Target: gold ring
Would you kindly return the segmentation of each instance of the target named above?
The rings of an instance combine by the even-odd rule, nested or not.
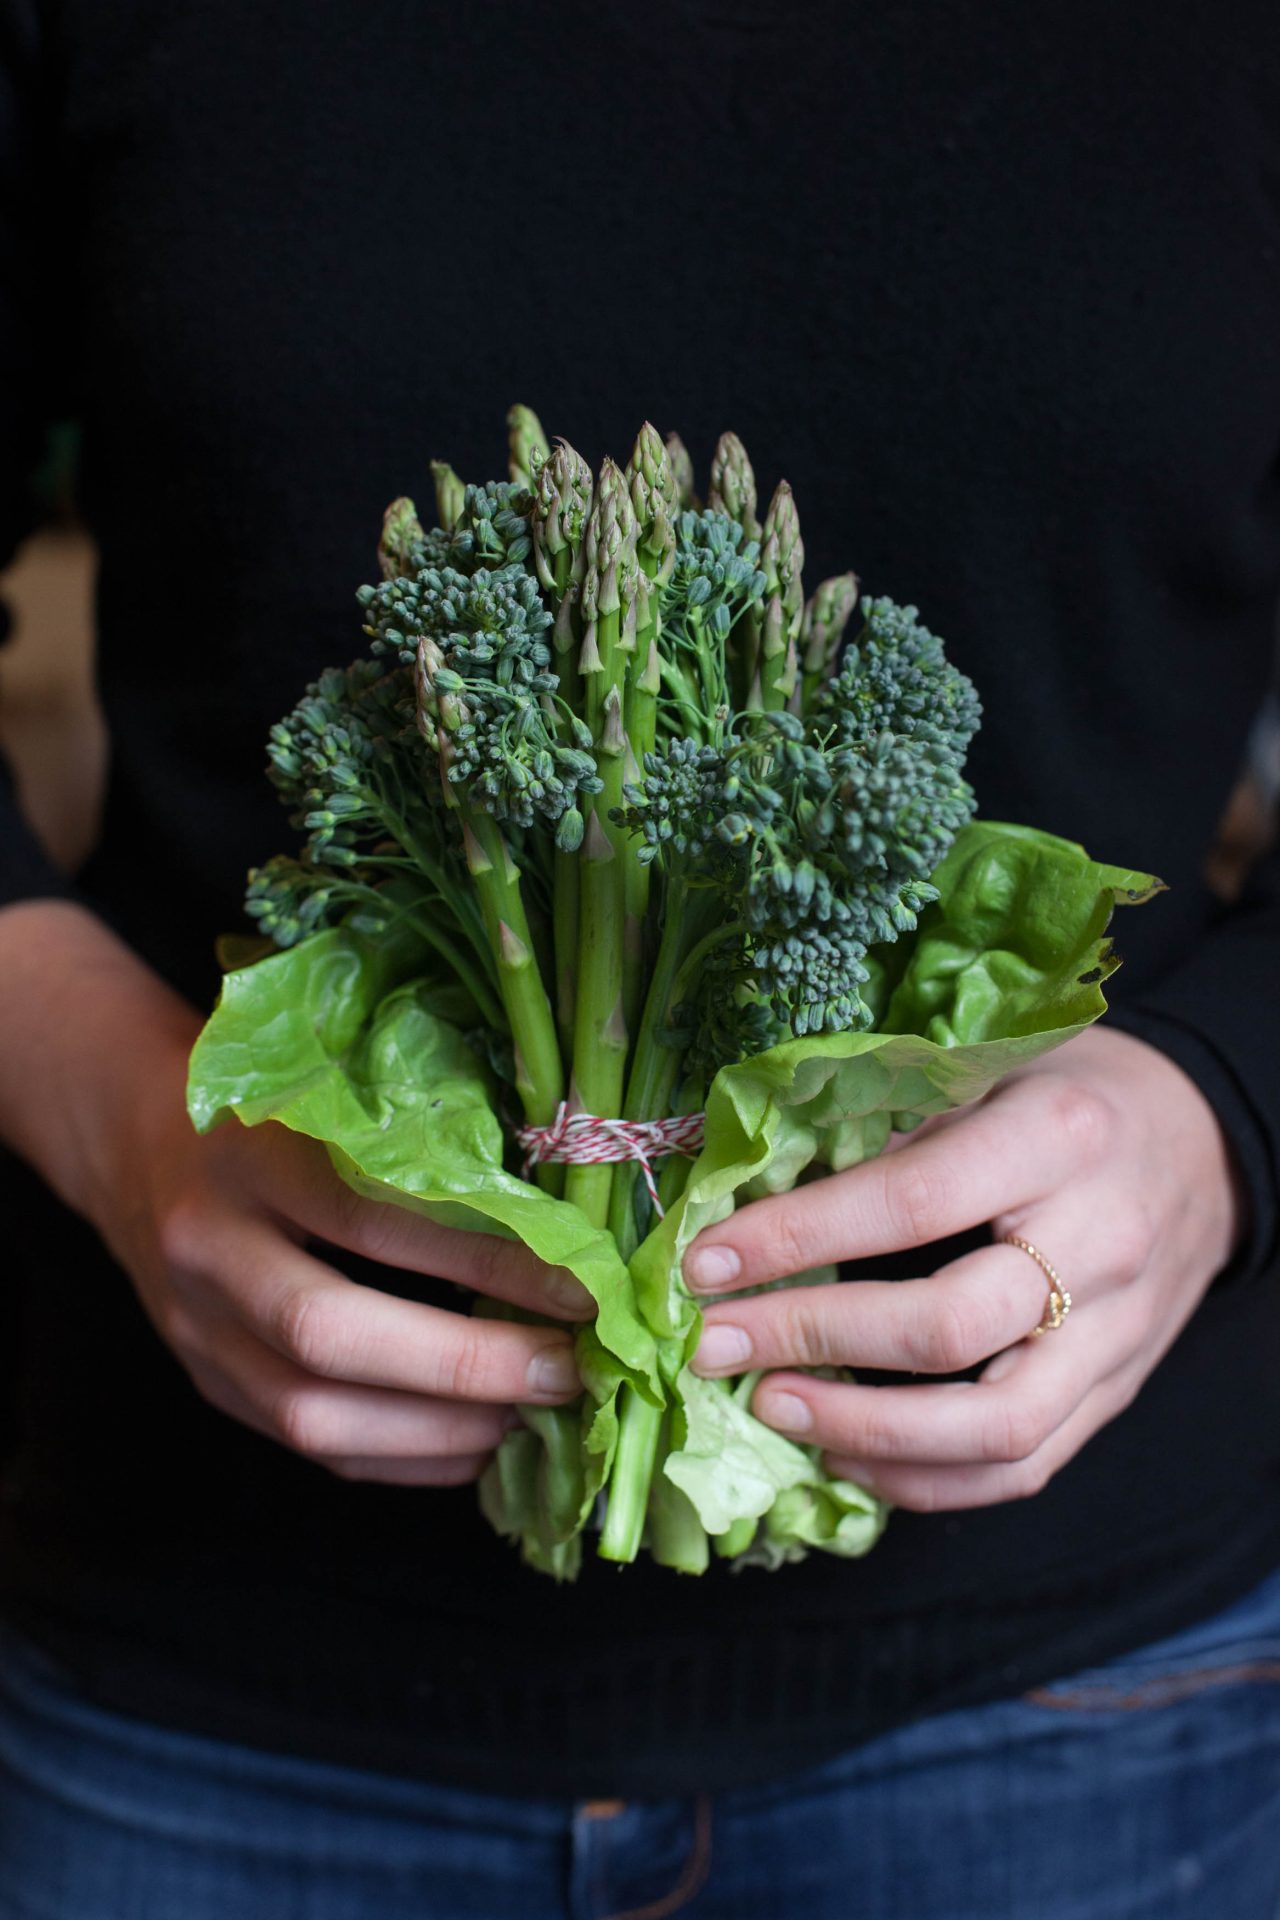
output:
[[[1042,1253],[1029,1241],[1015,1236],[1007,1236],[1002,1243],[1020,1249],[1036,1263],[1049,1282],[1049,1294],[1044,1316],[1028,1337],[1037,1337],[1061,1327],[1071,1309],[1072,1304],[1071,1295],[1062,1285],[1057,1271]]]

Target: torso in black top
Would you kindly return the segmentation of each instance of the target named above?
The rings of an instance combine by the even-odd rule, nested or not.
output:
[[[36,162],[55,180],[36,232],[14,217],[3,332],[14,447],[46,395],[85,419],[88,508],[101,545],[101,681],[115,748],[104,841],[83,885],[131,940],[202,1004],[213,995],[212,936],[237,923],[244,868],[279,844],[283,825],[261,770],[264,732],[314,671],[360,650],[354,587],[368,575],[381,506],[399,491],[427,493],[430,455],[478,476],[501,466],[503,409],[520,398],[592,456],[628,445],[642,417],[679,428],[703,462],[725,424],[740,431],[768,485],[784,471],[798,494],[813,580],[852,563],[873,591],[915,600],[983,691],[988,715],[972,769],[986,814],[1025,819],[1162,873],[1173,892],[1120,929],[1126,996],[1236,1120],[1261,1230],[1274,1218],[1266,1170],[1280,1124],[1280,1058],[1260,1001],[1280,954],[1276,909],[1263,902],[1245,932],[1212,929],[1198,869],[1266,677],[1280,560],[1280,31],[1270,6],[850,7],[839,0],[482,8],[68,0],[45,11],[7,0],[1,49],[22,102],[0,160],[19,197]],[[24,1385],[0,1537],[4,1605],[118,1707],[277,1745],[500,1788],[624,1793],[760,1777],[832,1752],[915,1712],[1011,1690],[1153,1636],[1213,1607],[1280,1557],[1280,1333],[1263,1245],[1249,1277],[1220,1285],[1135,1404],[1030,1504],[938,1518],[899,1515],[869,1560],[686,1582],[657,1569],[592,1567],[567,1591],[524,1571],[477,1517],[473,1495],[340,1484],[203,1406],[93,1238],[12,1170]],[[52,885],[14,829],[10,893]]]

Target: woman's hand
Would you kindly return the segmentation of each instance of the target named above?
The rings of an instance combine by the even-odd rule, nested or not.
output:
[[[876,1161],[750,1206],[699,1236],[685,1257],[685,1279],[694,1293],[715,1298],[812,1267],[926,1244],[990,1221],[997,1241],[1014,1234],[1034,1244],[1059,1273],[1074,1305],[1062,1328],[1029,1340],[1045,1313],[1049,1285],[1036,1263],[1018,1248],[996,1244],[956,1260],[927,1278],[905,1282],[858,1281],[791,1289],[710,1306],[694,1368],[707,1376],[768,1369],[754,1396],[754,1412],[777,1430],[826,1448],[829,1467],[899,1505],[924,1511],[980,1506],[1033,1494],[1099,1429],[1127,1406],[1184,1326],[1239,1240],[1242,1210],[1226,1142],[1208,1102],[1178,1066],[1143,1041],[1102,1027],[1009,1077],[977,1106],[937,1120]],[[949,1374],[988,1361],[978,1381],[881,1387],[831,1382],[780,1369],[827,1365]]]
[[[410,1301],[352,1282],[305,1248],[314,1237],[394,1268],[458,1281],[480,1292],[556,1318],[587,1316],[592,1302],[569,1274],[544,1267],[513,1241],[438,1228],[400,1208],[364,1200],[340,1181],[322,1147],[271,1124],[250,1131],[230,1123],[203,1140],[194,1135],[181,1104],[186,1052],[171,1064],[168,1091],[160,1081],[149,1123],[131,1140],[121,1189],[132,1196],[99,1224],[157,1328],[205,1398],[224,1412],[345,1477],[413,1484],[452,1484],[474,1478],[510,1424],[515,1403],[553,1404],[581,1391],[568,1333],[472,1317],[461,1301],[458,1312]]]
[[[306,1249],[316,1238],[402,1270],[458,1281],[489,1296],[564,1320],[589,1317],[592,1302],[576,1281],[504,1239],[440,1229],[399,1208],[363,1200],[339,1180],[321,1146],[270,1124],[249,1131],[232,1122],[201,1139],[185,1114],[186,1066],[199,1017],[85,910],[43,901],[0,913],[0,956],[11,1014],[0,1022],[0,1131],[98,1231],[130,1276],[150,1319],[206,1399],[221,1410],[342,1476],[411,1484],[453,1484],[475,1477],[514,1418],[515,1403],[555,1404],[580,1392],[569,1331],[494,1321],[404,1300],[350,1281]]]

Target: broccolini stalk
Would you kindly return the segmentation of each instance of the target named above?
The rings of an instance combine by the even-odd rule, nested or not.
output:
[[[562,439],[541,467],[536,480],[531,525],[535,566],[540,582],[556,609],[552,645],[560,698],[569,714],[580,713],[583,694],[576,656],[581,642],[577,607],[584,568],[583,541],[593,495],[593,479],[586,461]],[[576,849],[558,840],[553,859],[553,922],[556,1017],[565,1058],[572,1057],[579,937],[579,862]]]
[[[607,1507],[598,1550],[601,1557],[618,1563],[631,1563],[638,1555],[649,1506],[665,1413],[625,1383],[618,1394],[618,1437],[609,1479]]]
[[[458,859],[441,835],[439,811],[424,793],[400,744],[405,734],[404,703],[413,696],[404,668],[357,660],[349,668],[325,670],[290,714],[271,729],[268,745],[269,775],[293,822],[309,834],[300,860],[273,860],[250,873],[246,910],[280,947],[288,947],[345,911],[358,907],[380,920],[411,917],[442,956],[461,967],[461,977],[476,984],[476,998],[492,1009],[496,970],[476,903],[460,872]],[[423,913],[411,901],[415,892]]]
[[[455,685],[461,677],[445,668],[443,651],[429,635],[418,642],[415,686],[419,732],[438,752],[443,789],[460,822],[467,866],[479,899],[513,1043],[516,1081],[528,1125],[550,1125],[563,1098],[563,1071],[551,1008],[536,962],[534,943],[521,894],[519,870],[495,817],[470,799],[462,782],[456,782],[456,738],[468,728],[469,712]]]
[[[465,486],[449,463],[434,459],[430,464],[434,484],[438,521],[441,528],[450,534],[454,531],[461,517],[465,500]]]
[[[599,791],[591,806],[580,856],[579,935],[571,1101],[572,1109],[612,1118],[620,1113],[628,1042],[623,995],[627,832],[612,816],[622,801],[627,747],[624,719],[627,653],[622,644],[622,610],[637,592],[636,523],[624,476],[612,461],[605,459],[584,539],[586,565],[582,593],[584,636],[580,659],[586,721],[594,742]],[[598,1227],[607,1221],[613,1168],[607,1164],[570,1166],[565,1192]]]
[[[858,600],[859,583],[856,574],[849,572],[821,582],[805,606],[799,643],[801,655],[802,679],[800,689],[791,702],[794,711],[807,712],[819,688],[834,675],[844,634]]]
[[[539,418],[530,408],[517,404],[510,409],[507,416],[509,454],[508,467],[510,482],[531,490],[541,467],[550,454],[550,448]]]
[[[733,1523],[725,1533],[715,1536],[711,1543],[717,1557],[732,1560],[746,1552],[754,1541],[760,1522],[753,1518],[745,1518]]]
[[[687,1495],[666,1477],[661,1466],[671,1449],[664,1433],[656,1450],[648,1507],[649,1549],[655,1561],[680,1573],[695,1575],[704,1573],[710,1563],[711,1541]]]
[[[621,1113],[628,1119],[665,1119],[672,1112],[683,1065],[684,1049],[678,1037],[674,1015],[682,989],[682,970],[689,957],[723,918],[723,904],[711,888],[693,888],[687,884],[684,861],[677,859],[666,872],[663,900],[662,930],[646,996]],[[636,1163],[622,1163],[615,1168],[608,1223],[623,1259],[629,1259],[644,1234],[635,1210],[642,1198],[647,1206]],[[640,865],[639,851],[633,848],[631,858]]]

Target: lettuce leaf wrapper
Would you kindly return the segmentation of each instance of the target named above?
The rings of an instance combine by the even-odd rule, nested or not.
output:
[[[546,1262],[573,1272],[595,1299],[598,1318],[578,1336],[578,1365],[589,1392],[580,1409],[530,1410],[531,1432],[514,1436],[485,1502],[503,1532],[517,1526],[531,1560],[560,1575],[572,1570],[557,1549],[576,1538],[607,1476],[616,1437],[615,1397],[624,1382],[655,1402],[661,1401],[655,1341],[637,1313],[629,1275],[609,1234],[591,1226],[580,1210],[527,1183],[504,1167],[505,1139],[493,1077],[458,1028],[442,1015],[451,1009],[455,987],[413,974],[431,959],[430,950],[401,934],[391,941],[349,928],[328,930],[225,977],[218,1006],[196,1042],[190,1066],[188,1105],[195,1126],[204,1132],[232,1113],[247,1126],[271,1120],[324,1143],[342,1179],[367,1198],[404,1205],[445,1227],[486,1231],[521,1240]],[[564,1442],[566,1419],[573,1421],[574,1449]],[[541,1452],[526,1459],[535,1429]]]
[[[459,988],[437,976],[429,949],[404,930],[331,929],[226,976],[221,997],[192,1054],[188,1107],[201,1131],[232,1113],[248,1126],[270,1119],[325,1143],[340,1175],[365,1196],[407,1206],[442,1225],[509,1235],[578,1277],[597,1303],[597,1320],[577,1336],[586,1394],[578,1407],[531,1410],[501,1445],[480,1489],[486,1515],[537,1567],[566,1578],[577,1569],[583,1530],[607,1486],[628,1404],[664,1408],[662,1455],[649,1515],[649,1545],[661,1559],[694,1572],[707,1562],[707,1537],[727,1556],[772,1567],[816,1549],[852,1557],[871,1548],[887,1517],[882,1503],[824,1471],[819,1454],[767,1429],[749,1410],[753,1381],[704,1381],[689,1371],[701,1318],[679,1275],[684,1252],[700,1230],[762,1193],[786,1191],[811,1170],[848,1168],[881,1152],[892,1132],[982,1097],[1006,1074],[1081,1032],[1106,1009],[1101,985],[1119,963],[1105,935],[1115,904],[1144,901],[1161,885],[1149,876],[1095,863],[1077,845],[1029,828],[975,821],[933,877],[940,894],[915,931],[875,956],[878,1029],[792,1039],[716,1074],[706,1105],[705,1143],[681,1196],[625,1266],[609,1233],[510,1170],[497,1084],[459,1026]]]

